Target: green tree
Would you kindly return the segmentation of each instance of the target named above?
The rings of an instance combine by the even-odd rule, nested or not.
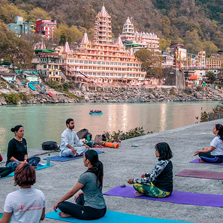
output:
[[[208,76],[208,80],[211,82],[209,83],[214,83],[212,82],[216,81],[216,75],[211,71],[209,71],[206,75],[207,78]]]
[[[25,21],[27,17],[27,16],[26,12],[17,8],[14,4],[10,3],[9,5],[8,0],[0,0],[0,20],[2,20],[5,24],[11,23],[15,21],[15,17],[18,16],[22,16]]]
[[[58,42],[62,40],[66,39],[66,41],[73,42],[79,42],[81,40],[83,33],[79,31],[77,27],[75,26],[73,26],[69,27],[68,25],[64,24],[60,24],[58,28],[55,30],[54,34],[55,36],[58,40]]]
[[[17,66],[20,68],[27,68],[31,66],[31,62],[33,53],[33,49],[31,44],[26,40],[21,37],[21,38],[16,37],[13,31],[8,31],[6,26],[4,23],[0,22],[0,34],[1,38],[0,43],[0,58],[10,62],[13,66]]]
[[[35,25],[36,20],[38,19],[42,19],[46,20],[51,19],[50,15],[44,10],[40,8],[34,8],[34,9],[30,11],[28,17],[28,21],[33,22]]]
[[[162,38],[159,40],[159,48],[161,51],[165,51],[170,45],[171,44],[171,40],[170,39],[166,39]]]
[[[146,69],[148,74],[157,78],[161,78],[162,76],[162,63],[163,59],[161,54],[158,52],[151,51],[147,49],[141,49],[135,52],[135,56],[142,62],[142,67]]]
[[[203,50],[207,52],[208,54],[215,53],[219,50],[217,46],[211,41],[204,41],[203,44]]]

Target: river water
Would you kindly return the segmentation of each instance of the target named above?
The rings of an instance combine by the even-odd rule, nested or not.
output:
[[[5,153],[7,150],[7,145],[9,140],[15,136],[10,130],[13,127],[18,124],[23,124],[25,131],[25,137],[28,144],[28,148],[41,148],[42,142],[52,140],[60,143],[60,136],[62,132],[66,127],[65,120],[70,117],[74,118],[75,122],[75,130],[76,132],[83,128],[87,128],[92,133],[93,137],[97,134],[103,134],[104,130],[110,132],[120,130],[125,132],[136,127],[143,127],[146,132],[151,131],[157,132],[193,124],[196,122],[195,116],[200,116],[201,110],[206,111],[210,111],[220,102],[197,102],[176,103],[137,103],[131,104],[127,103],[121,104],[94,104],[84,103],[44,105],[30,105],[8,106],[0,106],[0,152]],[[103,111],[103,115],[89,115],[90,109],[99,109]]]

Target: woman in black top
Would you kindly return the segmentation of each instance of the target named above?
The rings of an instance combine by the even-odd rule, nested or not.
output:
[[[12,139],[10,141],[8,145],[7,159],[6,166],[8,167],[12,167],[14,171],[20,163],[26,162],[30,164],[35,167],[36,166],[37,166],[40,161],[40,159],[41,158],[37,157],[28,158],[27,145],[27,143],[25,139],[23,138],[24,134],[24,129],[22,125],[18,125],[11,129],[11,131],[15,133],[15,137]]]
[[[162,143],[158,143],[155,147],[155,153],[157,158],[158,156],[158,162],[155,167],[151,173],[146,173],[142,174],[142,178],[138,179],[130,179],[127,181],[129,184],[133,184],[134,189],[137,191],[134,193],[138,196],[144,195],[152,197],[166,197],[171,195],[173,188],[173,178],[172,167],[173,169],[172,163],[170,160],[172,157],[172,152],[168,144],[164,142],[160,142]]]

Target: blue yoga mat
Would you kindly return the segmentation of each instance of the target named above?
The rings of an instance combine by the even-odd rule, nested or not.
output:
[[[50,167],[54,166],[52,165],[48,165],[50,166],[44,165],[40,165],[38,164],[37,168],[34,170],[39,170],[44,169]],[[13,172],[8,175],[8,176],[0,178],[0,180],[6,178],[14,176],[14,172]]]
[[[191,163],[207,164],[218,165],[223,165],[223,163],[217,163],[203,162],[199,162],[199,159],[196,159],[190,162]]]
[[[52,161],[64,162],[73,160],[83,158],[83,156],[73,157],[74,158],[70,157],[66,157],[58,156],[53,156],[49,159]],[[104,153],[103,151],[95,151],[99,154]],[[46,160],[46,158],[43,159]]]
[[[62,218],[57,214],[59,213],[54,211],[45,215],[46,218],[54,219],[60,221],[66,222],[81,223],[87,223],[91,222],[102,223],[120,223],[118,222],[127,223],[138,223],[136,222],[148,223],[188,223],[185,221],[180,221],[163,219],[159,219],[141,216],[134,215],[122,213],[121,212],[109,211],[106,212],[105,216],[100,219],[94,220],[81,220],[74,218],[71,217],[67,218]]]

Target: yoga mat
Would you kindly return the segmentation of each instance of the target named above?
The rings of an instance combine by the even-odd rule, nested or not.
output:
[[[0,213],[0,220],[3,216],[3,213]],[[10,219],[9,223],[12,221]]]
[[[207,164],[218,165],[223,165],[223,163],[213,163],[203,162],[199,162],[198,159],[196,159],[190,162],[191,163]]]
[[[37,168],[34,170],[39,170],[44,169],[50,167],[54,166],[52,165],[49,166],[40,164],[41,165],[38,164]],[[8,176],[0,178],[0,180],[6,178],[14,176],[14,172],[13,172],[8,175]]]
[[[73,160],[83,158],[83,156],[73,157],[75,158],[69,157],[55,156],[54,156],[49,159],[52,161],[64,162]],[[103,151],[95,151],[99,154],[104,153]],[[43,159],[46,160],[46,158]]]
[[[128,187],[130,186],[124,187],[118,186],[114,188],[105,193],[104,194],[104,195],[115,196],[132,198],[141,199],[151,200],[164,202],[168,202],[180,204],[195,205],[202,206],[223,207],[223,195],[206,194],[177,191],[173,191],[171,195],[169,197],[163,198],[154,198],[146,196],[142,196],[138,197],[134,194],[135,191],[133,187]]]
[[[223,180],[223,172],[206,171],[202,170],[184,170],[175,175],[177,176],[186,177],[202,178],[206,179],[210,179]]]
[[[65,222],[82,223],[87,223],[91,222],[100,223],[120,223],[118,222],[127,223],[135,223],[139,222],[146,223],[188,223],[185,221],[180,221],[163,219],[159,219],[147,217],[140,216],[122,213],[121,212],[109,211],[106,212],[105,216],[100,219],[94,220],[81,220],[74,218],[71,217],[67,218],[62,218],[57,214],[59,213],[54,211],[45,215],[46,218],[48,218],[56,220]]]

